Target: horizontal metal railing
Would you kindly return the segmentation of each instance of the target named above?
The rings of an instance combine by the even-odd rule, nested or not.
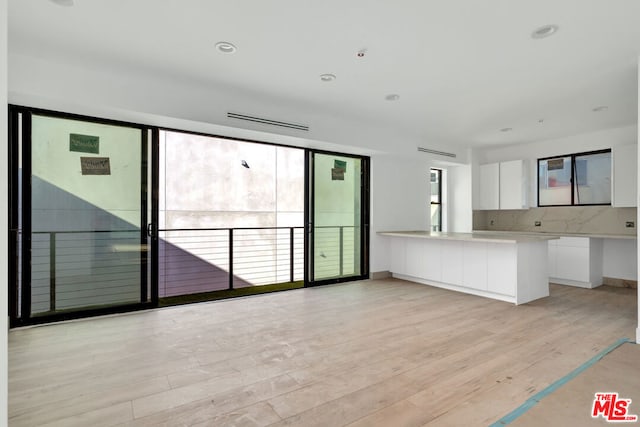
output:
[[[235,228],[181,228],[159,229],[159,296],[164,297],[254,286],[291,282],[303,280],[304,272],[304,227],[237,227]]]
[[[136,302],[140,302],[141,265],[140,245],[141,229],[128,230],[56,231],[33,231],[31,241],[31,313],[35,314],[88,307],[92,306]]]
[[[304,227],[237,227],[233,228],[171,228],[158,230],[158,297],[165,297],[299,281],[304,279]],[[141,252],[148,250],[147,244],[141,245],[142,229],[126,230],[58,231],[34,231],[31,240],[31,314],[39,314],[109,304],[140,302],[140,286],[143,272]],[[315,277],[334,277],[352,274],[355,237],[359,234],[358,227],[348,226],[315,226]],[[19,288],[18,299],[23,291]]]

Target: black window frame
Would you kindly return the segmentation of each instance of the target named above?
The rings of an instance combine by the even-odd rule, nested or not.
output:
[[[437,204],[440,208],[438,211],[438,228],[439,229],[435,230],[433,224],[430,224],[431,231],[442,232],[442,218],[443,214],[442,191],[442,179],[443,173],[442,169],[436,168],[430,168],[429,181],[429,193],[430,207]],[[437,174],[438,184],[438,201],[434,202],[432,199],[433,194],[431,190],[431,174],[435,172]],[[429,212],[429,218],[431,218],[431,209]]]
[[[562,207],[585,206],[612,206],[612,200],[608,203],[576,203],[575,196],[575,185],[574,185],[576,173],[576,157],[607,153],[612,153],[612,148],[598,150],[585,152],[584,152],[551,156],[538,159],[536,172],[537,180],[537,207]],[[571,157],[571,176],[570,180],[571,192],[571,204],[549,205],[540,205],[540,162],[555,159],[563,158],[566,157]],[[610,173],[613,174],[613,166]]]

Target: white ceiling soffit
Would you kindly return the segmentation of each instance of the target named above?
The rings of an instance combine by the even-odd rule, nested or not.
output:
[[[105,66],[147,70],[198,84],[210,91],[222,85],[260,93],[288,106],[292,113],[320,106],[332,115],[344,120],[353,117],[401,129],[420,138],[463,147],[519,143],[636,124],[637,120],[637,65],[640,54],[640,0],[447,0],[400,0],[389,2],[364,0],[309,2],[293,0],[214,2],[203,0],[75,0],[75,6],[62,7],[48,0],[9,1],[9,52],[96,67]],[[533,39],[532,32],[549,23],[559,27],[551,37]],[[238,49],[232,54],[223,54],[214,47],[220,41],[231,43]],[[335,75],[332,81],[321,81],[321,74]],[[595,113],[592,108],[605,105],[609,108]]]

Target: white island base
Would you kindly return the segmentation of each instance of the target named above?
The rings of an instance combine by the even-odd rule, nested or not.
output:
[[[489,234],[416,232],[381,232],[377,234],[390,237],[391,271],[393,277],[447,289],[509,302],[516,304],[523,304],[549,295],[549,288],[547,264],[548,260],[548,241],[553,238],[516,235],[510,236],[502,234],[494,236]]]

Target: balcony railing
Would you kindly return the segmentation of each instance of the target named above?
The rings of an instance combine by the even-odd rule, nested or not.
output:
[[[164,297],[289,282],[303,280],[304,272],[304,227],[261,227],[257,228],[209,228],[187,229],[159,229],[159,296]]]
[[[304,277],[304,227],[256,227],[242,228],[158,229],[158,293],[160,298],[255,286],[301,281]],[[140,245],[141,229],[130,230],[64,231],[38,231],[32,233],[31,286],[31,314],[36,315],[106,305],[140,302],[140,287],[143,277],[141,250],[148,249]],[[336,277],[352,274],[357,226],[327,226],[315,228],[315,275],[321,277]],[[18,299],[23,290],[19,286]],[[17,278],[21,279],[20,267]]]
[[[140,229],[115,231],[109,230],[85,231],[37,231],[32,233],[31,246],[31,314],[41,314],[98,306],[140,302],[141,295],[140,286],[142,279],[140,233]]]

